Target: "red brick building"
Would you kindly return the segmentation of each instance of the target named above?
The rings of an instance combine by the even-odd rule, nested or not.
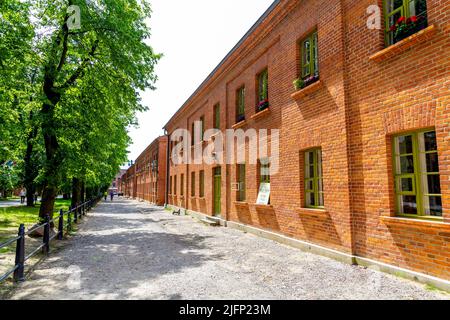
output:
[[[444,279],[450,280],[450,144],[449,124],[450,80],[450,1],[430,0],[407,1],[345,0],[277,0],[164,127],[171,136],[178,128],[193,132],[193,122],[200,121],[204,129],[269,129],[268,146],[275,139],[272,129],[279,129],[279,171],[274,175],[261,174],[268,163],[264,158],[251,165],[248,157],[240,164],[170,164],[168,184],[169,204],[229,221],[271,231],[337,251],[362,264],[369,259]],[[261,184],[270,184],[270,204],[256,204]],[[368,21],[377,21],[373,5],[381,7],[381,29],[368,28]],[[192,150],[198,144],[205,149],[206,143],[193,141]],[[273,157],[273,150],[269,146],[269,155]],[[246,143],[246,155],[251,151]],[[392,26],[396,23],[407,27]]]
[[[124,195],[130,197],[150,202],[157,205],[165,205],[165,195],[167,175],[166,166],[167,168],[167,136],[163,136],[154,140],[136,160],[134,164],[129,168],[122,178],[123,183]]]

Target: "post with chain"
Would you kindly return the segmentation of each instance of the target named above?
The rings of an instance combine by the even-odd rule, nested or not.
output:
[[[43,246],[42,250],[44,254],[48,254],[50,251],[50,219],[49,215],[46,215],[45,217],[44,230],[43,242]]]
[[[17,268],[14,272],[14,273],[13,277],[15,282],[19,282],[24,281],[24,275],[25,253],[25,228],[24,224],[21,224],[19,228],[18,234],[18,238],[16,246],[16,251],[15,264]]]
[[[62,208],[60,211],[60,214],[58,222],[58,240],[63,240],[64,228],[64,214]]]

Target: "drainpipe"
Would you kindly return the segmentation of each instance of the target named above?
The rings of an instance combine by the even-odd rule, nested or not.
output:
[[[168,201],[169,193],[170,165],[170,136],[168,133],[167,129],[164,129],[164,133],[167,138],[166,147],[166,173],[165,192],[165,207],[166,209],[169,204]]]

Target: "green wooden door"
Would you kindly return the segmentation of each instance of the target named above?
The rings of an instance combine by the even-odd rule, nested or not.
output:
[[[213,184],[214,190],[214,212],[215,216],[220,216],[221,214],[221,169],[222,168],[218,167],[214,169],[214,186]]]

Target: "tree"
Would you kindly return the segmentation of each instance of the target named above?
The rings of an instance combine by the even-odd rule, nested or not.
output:
[[[40,218],[53,211],[54,203],[62,177],[63,167],[73,156],[69,156],[64,145],[76,143],[62,128],[66,125],[59,120],[75,117],[86,111],[81,107],[89,105],[97,109],[103,109],[102,117],[118,120],[123,130],[129,125],[136,111],[141,111],[145,109],[140,103],[138,91],[153,87],[155,80],[154,67],[160,56],[154,53],[152,48],[144,42],[150,37],[150,31],[145,21],[150,17],[150,6],[146,1],[130,0],[102,0],[92,1],[72,0],[64,1],[42,0],[33,9],[39,23],[38,30],[45,30],[35,37],[34,47],[43,61],[42,76],[43,100],[40,111],[40,128],[44,140],[45,152],[45,163],[41,176],[44,180],[44,187],[40,212]],[[67,23],[69,19],[68,8],[76,4],[80,9],[83,23],[80,30],[70,30]],[[96,95],[101,95],[106,105],[78,104],[81,98],[90,99]],[[111,169],[111,164],[101,163],[99,169],[103,173]],[[121,140],[117,146],[113,143],[110,147],[124,148]],[[81,89],[84,79],[88,79],[85,86]],[[105,154],[107,161],[115,160]],[[99,117],[92,117],[91,121],[98,121]],[[65,108],[72,105],[70,111]],[[98,178],[96,173],[93,178]]]

